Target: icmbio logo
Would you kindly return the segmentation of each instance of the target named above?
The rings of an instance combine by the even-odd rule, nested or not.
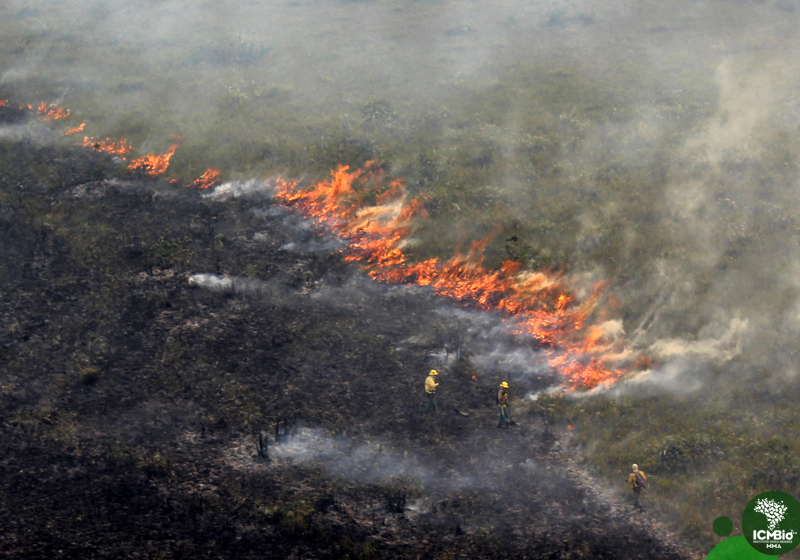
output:
[[[792,496],[786,493],[777,491],[769,491],[758,495],[747,504],[742,517],[742,526],[745,537],[751,546],[760,552],[770,555],[783,555],[795,548],[800,542],[800,503]]]

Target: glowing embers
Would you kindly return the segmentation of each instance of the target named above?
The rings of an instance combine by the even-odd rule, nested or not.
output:
[[[109,138],[102,140],[97,140],[92,137],[84,137],[83,141],[75,144],[86,147],[90,147],[96,151],[103,152],[123,158],[133,149],[131,145],[127,140],[123,139],[114,141]]]
[[[296,182],[277,181],[276,196],[285,203],[296,205],[304,215],[315,219],[348,241],[349,245],[345,252],[345,260],[364,262],[370,276],[381,281],[431,286],[437,294],[487,310],[495,310],[505,313],[514,333],[521,337],[535,340],[538,346],[547,347],[549,364],[563,375],[569,387],[587,389],[616,381],[624,372],[614,366],[626,352],[620,336],[607,326],[614,321],[605,321],[599,304],[605,303],[605,285],[598,283],[592,294],[579,304],[575,295],[563,285],[560,277],[542,272],[522,271],[518,262],[506,261],[499,270],[488,270],[483,265],[485,248],[492,237],[474,242],[466,254],[458,253],[446,262],[435,259],[414,263],[410,262],[403,249],[410,235],[412,218],[421,219],[427,217],[419,200],[409,200],[400,180],[387,182],[377,164],[369,161],[363,170],[352,171],[341,165],[329,178],[300,191]],[[586,325],[591,317],[594,325]]]
[[[41,102],[37,108],[37,112],[40,120],[48,121],[49,120],[56,120],[68,117],[71,112],[60,107],[55,103],[48,105],[44,102]]]
[[[184,186],[187,187],[194,187],[202,189],[206,189],[213,185],[217,182],[220,172],[219,170],[209,168],[198,178]]]
[[[178,144],[172,144],[167,152],[161,155],[148,154],[134,160],[130,164],[128,168],[135,171],[140,171],[152,177],[158,176],[163,173],[168,169],[170,160],[178,148]]]
[[[81,132],[85,129],[86,125],[86,123],[81,123],[81,124],[75,127],[73,127],[69,129],[63,133],[63,136],[67,136]]]

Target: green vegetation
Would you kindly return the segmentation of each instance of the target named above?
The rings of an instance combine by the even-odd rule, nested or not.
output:
[[[575,424],[572,451],[613,484],[622,485],[630,463],[637,462],[652,478],[652,509],[706,547],[711,541],[711,520],[722,514],[735,520],[748,498],[765,489],[800,492],[796,372],[800,246],[800,127],[796,103],[800,86],[796,37],[800,13],[791,2],[647,2],[586,9],[566,3],[505,2],[489,9],[467,1],[283,2],[145,1],[127,5],[33,0],[0,5],[0,97],[15,105],[59,102],[73,112],[66,120],[34,126],[39,132],[87,123],[86,136],[129,139],[138,155],[161,152],[183,135],[168,174],[184,185],[212,166],[226,179],[281,175],[308,181],[323,177],[339,164],[358,166],[375,159],[424,201],[430,219],[418,222],[414,258],[445,257],[465,241],[496,233],[485,254],[487,267],[511,258],[527,268],[572,272],[579,290],[581,274],[609,279],[626,333],[645,325],[637,350],[650,355],[656,340],[678,338],[695,343],[718,339],[732,317],[750,321],[734,361],[715,361],[703,387],[685,395],[670,389],[581,397],[542,397],[530,411],[553,423]],[[55,164],[44,156],[24,161],[24,176],[5,178],[0,205],[15,209],[29,226],[20,236],[43,240],[85,279],[54,275],[61,285],[36,285],[37,293],[81,291],[81,306],[94,319],[70,324],[93,334],[71,339],[69,332],[56,335],[77,344],[70,371],[44,374],[53,399],[91,392],[109,382],[108,364],[116,356],[109,333],[124,331],[130,318],[118,310],[142,306],[141,322],[162,316],[179,287],[164,275],[203,271],[270,279],[280,271],[276,263],[244,261],[228,249],[250,224],[220,232],[210,210],[194,206],[190,228],[152,216],[142,198],[129,199],[141,222],[126,232],[102,200],[51,204],[15,191],[15,180],[38,185],[49,197],[123,170],[106,158]],[[212,431],[225,422],[254,426],[275,411],[248,397],[248,377],[261,373],[256,359],[205,364],[188,330],[174,329],[154,351],[159,365],[145,380],[155,389],[214,395],[198,422]],[[346,316],[305,326],[289,314],[284,325],[264,331],[293,364],[310,356],[325,365],[331,340],[347,340],[347,354],[370,353],[365,370],[398,360],[391,347]],[[251,507],[291,536],[313,531],[309,501],[275,501]],[[68,445],[76,430],[71,414],[44,405],[19,412],[18,421]],[[334,544],[342,558],[371,558],[371,544],[342,538]],[[308,419],[340,427],[347,423],[348,408],[341,404]],[[160,290],[129,291],[131,270],[164,283]],[[3,366],[7,375],[22,376],[31,357],[22,351]],[[395,480],[384,497],[394,508],[412,489]],[[154,475],[169,470],[162,457],[135,456]],[[30,156],[0,143],[0,167]],[[26,253],[2,270],[6,279],[25,274]],[[75,136],[52,139],[59,150],[68,150]],[[300,284],[315,275],[301,270],[293,280]],[[233,325],[216,324],[218,335]],[[16,322],[13,332],[32,327]]]
[[[664,520],[671,520],[675,527],[708,550],[718,541],[709,528],[711,521],[722,516],[732,518],[736,531],[741,532],[741,512],[750,499],[763,491],[778,490],[796,495],[800,489],[800,470],[797,466],[800,455],[795,427],[800,419],[796,404],[799,395],[796,388],[767,389],[757,384],[731,390],[721,377],[700,391],[682,396],[647,390],[621,396],[609,394],[577,398],[562,394],[540,397],[529,411],[532,415],[544,414],[559,431],[571,425],[569,452],[573,458],[600,475],[624,502],[630,492],[626,482],[631,464],[636,463],[647,474],[649,485],[645,506],[650,514]]]

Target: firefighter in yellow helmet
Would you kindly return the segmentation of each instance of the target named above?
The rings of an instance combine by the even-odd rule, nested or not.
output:
[[[428,404],[425,412],[435,412],[437,409],[435,401],[435,395],[436,389],[440,384],[435,380],[438,373],[436,369],[432,369],[429,374],[425,382],[425,389],[428,399]]]
[[[637,464],[632,464],[632,471],[628,478],[628,482],[634,493],[634,503],[633,507],[641,512],[644,511],[640,501],[640,497],[642,490],[646,490],[647,486],[647,480],[644,472],[639,469]]]
[[[503,381],[497,395],[497,402],[499,409],[499,419],[498,428],[506,427],[510,426],[510,419],[508,405],[509,396],[507,391],[509,387],[508,383]]]

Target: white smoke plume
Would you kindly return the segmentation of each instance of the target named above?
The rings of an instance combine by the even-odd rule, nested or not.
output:
[[[339,251],[347,247],[347,243],[339,239],[332,238],[325,240],[311,239],[305,242],[299,241],[293,241],[283,245],[281,249],[285,251],[303,254],[308,254],[331,253]]]
[[[678,357],[690,357],[716,363],[726,362],[738,355],[742,349],[743,338],[747,332],[748,321],[735,318],[730,320],[727,330],[717,337],[709,337],[696,340],[675,339],[659,340],[650,346],[649,351],[655,356],[662,359],[672,359]]]
[[[252,278],[244,277],[235,277],[205,273],[198,273],[190,276],[188,280],[189,284],[216,292],[227,293],[242,295],[265,296],[271,296],[275,297],[284,295],[285,290],[277,283],[272,281],[264,281]]]
[[[202,196],[209,199],[221,201],[240,198],[271,198],[274,194],[274,181],[251,179],[246,181],[237,181],[227,182],[217,186],[210,192]]]
[[[298,463],[319,462],[333,475],[360,482],[375,482],[386,481],[394,477],[405,475],[409,476],[423,484],[429,484],[438,479],[436,471],[426,466],[415,456],[393,450],[388,444],[380,442],[354,444],[349,438],[328,436],[321,428],[298,428],[295,434],[270,447],[270,457],[290,459]]]

